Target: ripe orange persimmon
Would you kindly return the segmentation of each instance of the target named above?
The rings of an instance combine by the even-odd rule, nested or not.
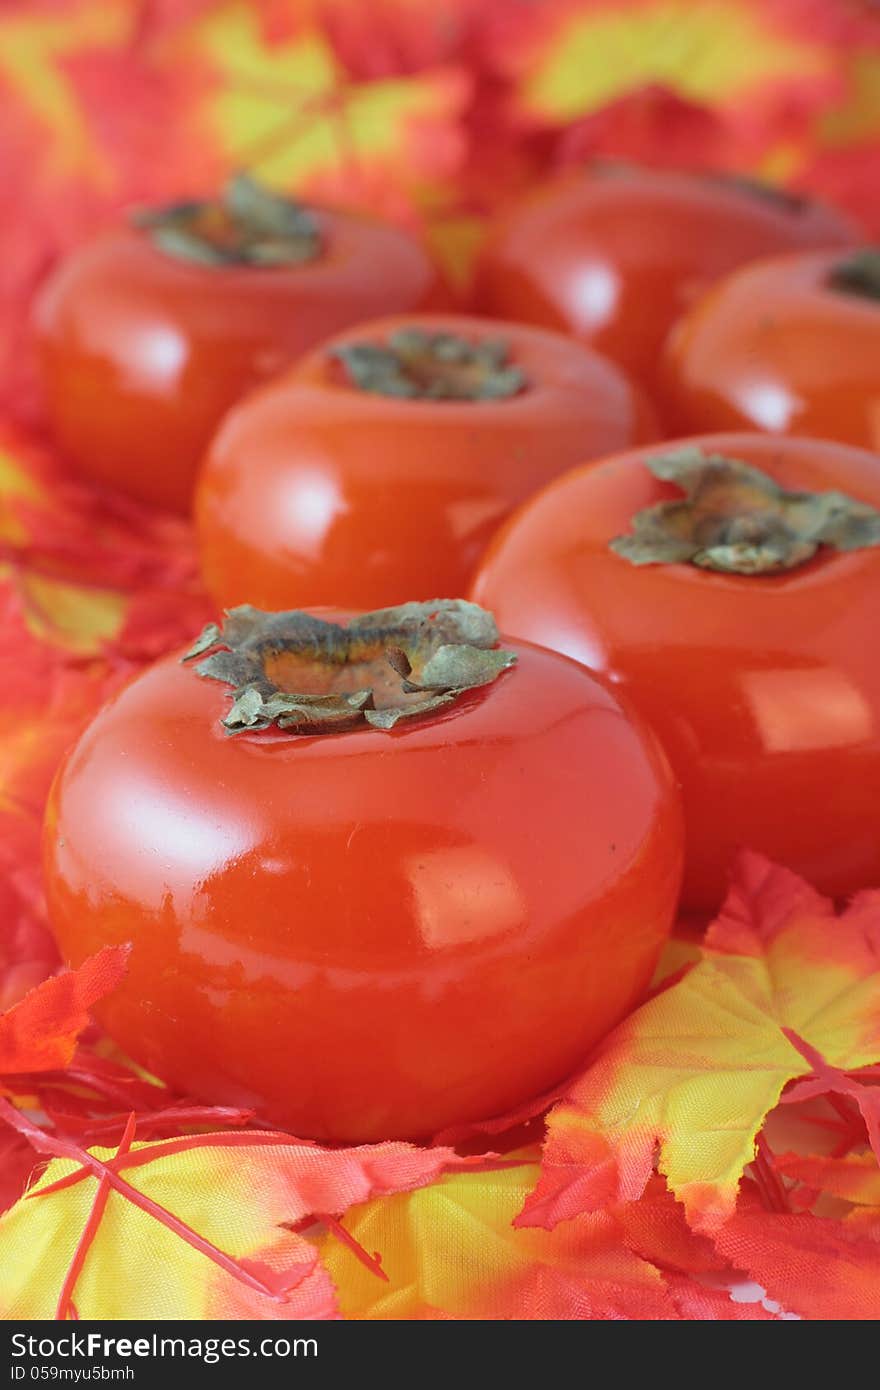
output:
[[[880,251],[861,250],[853,252],[818,252],[776,259],[744,268],[720,283],[672,330],[664,355],[660,387],[667,417],[680,432],[746,428],[825,438],[875,449],[880,448]]]
[[[491,232],[479,265],[474,301],[479,310],[498,317],[534,322],[571,332],[617,361],[646,384],[653,384],[656,356],[671,325],[709,285],[745,262],[787,251],[852,244],[857,234],[846,218],[831,209],[771,187],[728,176],[686,174],[599,161],[587,169],[567,172],[532,191],[501,218]]]
[[[335,210],[303,207],[268,193],[240,176],[218,202],[182,204],[140,217],[138,225],[114,231],[78,249],[51,275],[38,296],[35,323],[48,416],[58,443],[86,477],[155,505],[188,512],[195,473],[209,439],[222,415],[247,389],[273,375],[322,337],[376,313],[446,306],[449,297],[426,252],[404,232],[361,215]]]
[[[388,605],[416,595],[463,592],[491,535],[512,508],[560,472],[586,459],[656,437],[653,419],[645,402],[616,366],[567,338],[530,327],[455,316],[403,316],[366,324],[317,348],[291,371],[240,404],[222,424],[200,475],[195,508],[204,579],[220,606],[248,602],[267,608],[325,605],[351,607]]]
[[[113,1037],[137,1060],[185,1093],[255,1109],[260,1120],[328,1141],[420,1136],[506,1110],[562,1080],[644,991],[674,916],[681,873],[682,829],[677,789],[658,743],[588,671],[557,654],[516,642],[499,651],[492,616],[460,601],[366,614],[346,628],[299,614],[268,615],[240,608],[196,644],[197,670],[169,656],[132,682],[96,718],[57,775],[46,822],[46,880],[52,924],[66,959],[78,964],[101,943],[132,942],[127,978],[95,1010]]]
[[[875,638],[880,569],[880,460],[875,455],[832,443],[742,433],[710,436],[624,455],[563,476],[518,512],[491,546],[473,588],[474,598],[492,607],[505,631],[566,653],[609,677],[659,734],[683,788],[687,840],[684,902],[695,909],[718,908],[736,849],[749,846],[790,867],[828,894],[843,895],[880,882],[880,830],[875,803],[880,777],[880,655]]]

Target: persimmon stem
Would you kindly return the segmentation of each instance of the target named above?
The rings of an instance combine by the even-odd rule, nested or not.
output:
[[[213,200],[180,202],[157,209],[140,210],[133,215],[134,225],[145,232],[159,250],[170,257],[214,268],[234,266],[267,267],[302,263],[318,256],[322,247],[316,219],[300,204],[264,188],[247,173],[239,173],[230,180],[220,197]]]
[[[870,247],[856,250],[836,263],[832,269],[828,278],[828,283],[833,290],[876,302],[880,300],[880,248]]]
[[[880,510],[839,492],[787,491],[761,470],[738,459],[703,452],[699,447],[688,447],[647,460],[647,466],[657,479],[679,486],[684,498],[647,507],[632,516],[632,533],[614,538],[609,547],[633,565],[688,563],[700,568],[741,576],[759,576],[791,570],[811,559],[822,545],[845,552],[880,545]]]
[[[198,675],[232,686],[232,707],[221,722],[228,734],[255,733],[272,728],[295,734],[338,733],[366,725],[386,731],[405,721],[451,705],[464,693],[489,684],[515,663],[514,653],[497,649],[498,633],[493,616],[475,604],[459,600],[438,600],[427,603],[411,603],[363,614],[346,625],[328,622],[298,611],[267,613],[245,605],[228,611],[222,627],[210,623],[181,661],[203,658],[194,669]]]
[[[342,366],[347,383],[361,391],[399,398],[447,401],[477,401],[509,399],[527,388],[528,380],[522,369],[510,361],[508,345],[504,339],[493,338],[471,341],[457,334],[409,328],[392,332],[384,343],[356,339],[336,347],[332,355]]]

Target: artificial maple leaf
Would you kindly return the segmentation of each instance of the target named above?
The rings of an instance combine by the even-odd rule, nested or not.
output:
[[[89,958],[77,970],[67,970],[39,984],[15,1005],[0,1017],[0,1075],[27,1074],[66,1067],[73,1056],[78,1036],[89,1023],[89,1011],[93,1004],[110,992],[124,975],[129,947],[108,946]]]
[[[806,1155],[791,1153],[777,1155],[774,1162],[781,1176],[803,1185],[805,1195],[796,1197],[798,1206],[813,1205],[820,1194],[826,1194],[856,1205],[880,1207],[880,1167],[873,1152],[839,1155]]]
[[[4,924],[0,938],[0,1011],[8,1009],[55,970],[59,963],[58,949],[50,933],[46,916],[38,863],[22,863],[16,854],[14,845],[0,839],[0,920]],[[6,819],[0,803],[0,821]],[[34,852],[38,837],[34,826]]]
[[[266,0],[260,12],[264,35],[275,44],[314,27],[327,37],[336,55],[351,75],[370,81],[478,58],[474,48],[475,31],[485,0],[443,0],[440,4],[421,0],[373,0],[367,9],[360,0]]]
[[[767,11],[781,27],[786,27],[794,34],[816,38],[847,51],[862,49],[875,52],[880,46],[880,14],[872,0],[840,0],[837,4],[829,6],[824,0],[765,0]]]
[[[869,1066],[854,1074],[828,1064],[820,1052],[791,1030],[787,1030],[787,1034],[810,1068],[811,1074],[793,1086],[784,1098],[785,1103],[796,1104],[821,1096],[829,1097],[832,1101],[841,1096],[852,1103],[863,1121],[868,1141],[873,1151],[876,1161],[880,1164],[880,1087],[876,1083],[880,1078],[880,1066]],[[869,905],[869,914],[872,920],[877,910],[877,895],[872,894],[873,905]]]
[[[222,159],[228,166],[247,166],[269,182],[399,215],[412,210],[420,193],[452,180],[464,157],[465,147],[460,121],[472,87],[469,73],[454,65],[438,66],[417,75],[396,75],[383,80],[359,81],[351,79],[322,30],[308,26],[269,41],[254,7],[234,3],[216,9],[194,24],[177,48],[177,59],[207,67],[212,81],[199,106],[203,128],[211,131]]]
[[[47,792],[61,757],[112,687],[106,664],[78,657],[31,630],[19,586],[0,577],[0,802],[0,907],[3,911],[4,932],[0,947],[0,1005],[8,1007],[55,968],[58,958],[47,924],[40,873],[42,819]]]
[[[180,518],[158,512],[119,495],[78,482],[56,453],[35,432],[0,417],[0,557],[12,563],[19,574],[138,595],[161,588],[180,592],[196,588],[196,556],[191,524]],[[69,609],[62,596],[58,606]]]
[[[368,1252],[377,1252],[388,1281],[383,1283],[330,1234],[320,1242],[321,1255],[338,1289],[343,1314],[357,1319],[544,1319],[669,1319],[678,1316],[659,1271],[627,1249],[613,1216],[601,1213],[581,1218],[555,1232],[515,1231],[510,1222],[538,1174],[533,1161],[496,1171],[452,1174],[418,1192],[373,1201],[349,1213],[344,1228]]]
[[[708,932],[700,961],[683,978],[644,1005],[611,1034],[587,1069],[550,1113],[540,1181],[517,1223],[550,1227],[582,1212],[596,1211],[612,1200],[637,1200],[646,1188],[658,1146],[659,1165],[695,1226],[712,1229],[733,1212],[739,1180],[755,1152],[755,1137],[788,1082],[812,1072],[803,1050],[804,1042],[832,1066],[846,1072],[877,1062],[880,1050],[880,894],[863,894],[836,920],[832,904],[791,873],[752,853],[741,856],[723,912]]]
[[[776,1312],[768,1309],[756,1294],[761,1291],[750,1290],[750,1298],[735,1296],[728,1287],[702,1282],[680,1275],[666,1275],[666,1281],[670,1296],[680,1316],[688,1320],[776,1320]]]
[[[710,1239],[693,1231],[687,1222],[682,1205],[675,1200],[663,1180],[655,1175],[649,1182],[641,1198],[635,1202],[621,1203],[611,1208],[627,1247],[661,1270],[674,1305],[681,1316],[693,1320],[767,1320],[775,1316],[757,1299],[744,1299],[741,1292],[742,1276],[715,1248]]]
[[[876,130],[850,144],[810,152],[792,186],[827,200],[853,215],[865,230],[866,239],[877,238],[880,234],[880,210],[876,196],[876,189],[880,172],[880,150]]]
[[[752,1208],[738,1211],[714,1236],[716,1247],[732,1263],[744,1270],[787,1312],[811,1319],[832,1320],[875,1320],[880,1306],[880,1217],[876,1216],[855,1227],[844,1221],[806,1215],[774,1214]]]
[[[524,119],[561,124],[569,122],[628,91],[650,82],[665,84],[691,100],[710,103],[722,109],[734,107],[747,92],[749,105],[758,109],[764,92],[811,82],[816,104],[828,99],[827,83],[836,73],[834,56],[810,32],[786,33],[766,17],[766,0],[741,0],[734,4],[702,6],[687,0],[646,0],[622,5],[618,0],[549,0],[544,5],[512,7],[501,2],[493,11],[494,24],[488,30],[495,66],[513,82],[512,103]]]
[[[31,435],[0,420],[0,706],[3,716],[0,738],[0,910],[5,927],[0,948],[0,1007],[8,1007],[55,968],[58,958],[47,924],[40,873],[41,828],[47,791],[61,757],[105,699],[143,663],[184,642],[211,615],[211,606],[195,581],[195,560],[191,529],[182,522],[104,497],[71,481],[51,451]]]
[[[688,1225],[683,1206],[675,1199],[662,1178],[656,1176],[651,1178],[638,1201],[621,1203],[612,1208],[628,1247],[641,1257],[671,1273],[684,1275],[733,1274],[727,1262],[716,1251],[710,1239],[696,1232]]]
[[[0,1219],[0,1304],[6,1317],[217,1317],[284,1318],[304,1316],[297,1294],[302,1289],[309,1307],[315,1304],[314,1277],[325,1283],[314,1253],[301,1237],[280,1228],[279,1192],[258,1160],[252,1165],[242,1158],[231,1164],[218,1145],[214,1151],[178,1154],[138,1170],[131,1185],[121,1178],[123,1192],[113,1189],[101,1165],[115,1153],[106,1149],[90,1152],[95,1174],[51,1193],[46,1190],[78,1170],[77,1158],[54,1160],[25,1196]],[[318,1315],[334,1316],[330,1287],[325,1284],[327,1308]],[[117,1151],[121,1160],[143,1152],[137,1147],[127,1156],[123,1142]]]
[[[39,1161],[29,1143],[15,1131],[3,1130],[0,1134],[0,1215],[17,1202],[23,1194],[29,1179]]]
[[[557,162],[563,166],[582,163],[597,156],[610,156],[643,163],[652,167],[717,170],[729,165],[736,152],[730,126],[719,113],[706,104],[690,101],[663,84],[650,83],[620,96],[566,128],[560,137],[556,153]]]
[[[332,1152],[282,1135],[252,1131],[203,1134],[143,1144],[130,1142],[134,1125],[128,1127],[117,1149],[84,1150],[76,1142],[48,1134],[0,1101],[0,1116],[27,1138],[38,1152],[53,1159],[39,1181],[0,1221],[0,1305],[10,1317],[46,1318],[73,1306],[80,1318],[186,1318],[335,1316],[328,1280],[319,1266],[316,1248],[290,1228],[320,1213],[342,1213],[351,1202],[429,1182],[446,1168],[468,1164],[449,1150],[422,1150],[400,1142]]]

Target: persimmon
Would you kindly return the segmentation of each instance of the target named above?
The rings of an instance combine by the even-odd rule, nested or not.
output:
[[[126,979],[95,1010],[110,1033],[135,1059],[185,1093],[255,1109],[259,1119],[313,1138],[354,1141],[420,1135],[506,1110],[566,1077],[598,1038],[635,1004],[649,980],[675,912],[681,871],[682,830],[677,788],[654,736],[578,663],[517,641],[500,648],[492,615],[459,601],[414,604],[342,622],[239,608],[205,632],[185,663],[171,655],[140,676],[109,703],[75,746],[55,781],[46,821],[46,882],[52,924],[65,958],[78,963],[104,943],[131,942]]]
[[[572,333],[614,359],[644,383],[653,384],[657,354],[672,323],[714,282],[745,262],[788,251],[853,244],[858,234],[848,220],[836,211],[786,191],[735,176],[686,174],[599,160],[586,169],[565,172],[532,191],[507,211],[491,230],[479,264],[474,301],[479,310],[498,317],[534,322]]]
[[[461,316],[417,315],[370,322],[324,343],[279,379],[243,402],[226,418],[208,453],[197,489],[196,520],[204,577],[219,606],[248,602],[266,608],[325,605],[362,608],[464,591],[490,536],[514,506],[563,470],[583,460],[656,437],[652,414],[641,395],[615,366],[557,333]]]
[[[115,230],[79,248],[51,274],[36,300],[35,325],[48,417],[57,441],[85,477],[151,504],[184,512],[189,510],[195,473],[209,439],[222,415],[247,389],[273,375],[322,337],[376,313],[447,306],[447,291],[423,247],[402,231],[361,214],[301,205],[268,192],[239,175],[219,200],[179,204],[138,215],[133,225]]]
[[[629,453],[561,477],[519,511],[491,546],[472,589],[477,601],[492,606],[505,632],[560,650],[604,674],[658,732],[683,789],[687,846],[683,902],[696,910],[718,908],[737,848],[750,847],[799,872],[825,893],[841,896],[880,882],[880,832],[875,805],[880,768],[880,663],[875,635],[880,566],[880,462],[874,454],[827,442],[734,432]]]
[[[661,387],[667,418],[682,432],[749,428],[830,439],[873,449],[880,448],[880,251],[861,249],[854,252],[817,252],[770,260],[743,269],[719,283],[672,331],[662,360]]]

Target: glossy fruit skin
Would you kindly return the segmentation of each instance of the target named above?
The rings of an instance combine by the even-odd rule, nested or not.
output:
[[[35,325],[47,412],[57,441],[85,477],[166,509],[189,512],[195,474],[209,439],[223,414],[246,390],[273,375],[323,337],[375,313],[448,306],[448,294],[425,251],[403,231],[354,214],[325,210],[317,213],[325,243],[321,256],[305,264],[277,267],[211,267],[177,259],[155,248],[145,233],[132,229],[118,230],[77,250],[51,275],[37,299]]]
[[[197,532],[205,582],[220,607],[246,602],[269,610],[320,605],[379,608],[409,599],[463,594],[492,533],[516,505],[562,471],[586,459],[657,437],[651,409],[615,366],[565,338],[528,327],[457,316],[385,318],[322,345],[283,377],[242,403],[223,423],[202,469],[196,499]],[[382,342],[397,329],[415,325],[472,339],[505,337],[512,357],[531,379],[529,388],[509,399],[472,401],[403,399],[365,392],[348,385],[330,354],[335,344],[353,340]]]
[[[666,417],[681,432],[729,429],[753,429],[823,438],[880,450],[880,302],[833,289],[827,281],[841,253],[823,252],[780,258],[744,268],[715,286],[672,331],[663,357],[660,389]]]
[[[386,734],[372,729],[309,738],[259,735],[226,738],[217,722],[228,707],[227,690],[168,657],[133,682],[100,713],[60,770],[51,796],[46,824],[46,878],[51,920],[64,957],[74,964],[106,942],[133,942],[127,979],[95,1011],[115,1039],[139,1061],[188,1094],[255,1108],[260,1118],[312,1138],[355,1141],[422,1135],[520,1103],[563,1078],[645,989],[675,912],[681,870],[682,832],[678,793],[659,745],[594,677],[556,654],[515,643],[518,666],[449,710]]]
[[[633,169],[608,173],[568,172],[550,181],[510,209],[491,232],[478,269],[474,302],[479,311],[501,317],[533,322],[570,332],[616,361],[650,388],[654,383],[656,358],[671,324],[714,282],[745,262],[789,251],[854,244],[855,230],[841,214],[811,202],[796,210],[721,180],[674,172]]]
[[[473,588],[473,597],[492,609],[504,630],[567,653],[608,676],[659,734],[683,788],[686,828],[685,907],[715,911],[723,896],[734,854],[746,845],[799,872],[827,894],[842,895],[880,882],[880,828],[875,791],[880,782],[880,658],[874,636],[880,571],[880,548],[841,554],[824,547],[814,559],[782,576],[746,577],[710,573],[690,565],[633,566],[607,548],[611,538],[629,531],[633,513],[681,492],[654,479],[643,464],[657,449],[622,456],[559,479],[517,514],[490,548]],[[760,467],[789,489],[839,490],[880,507],[880,459],[866,452],[824,442],[770,438],[755,433],[706,436],[693,442]]]

